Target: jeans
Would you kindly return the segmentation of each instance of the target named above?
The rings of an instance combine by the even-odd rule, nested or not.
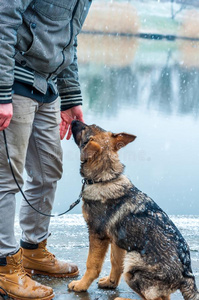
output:
[[[13,95],[13,117],[9,126],[5,131],[7,139],[9,152],[15,175],[20,185],[23,186],[23,171],[26,170],[27,176],[24,193],[31,204],[38,210],[47,214],[51,213],[54,200],[57,182],[62,176],[62,152],[59,134],[60,114],[60,102],[59,98],[50,103],[39,103],[32,99],[17,95]],[[4,257],[15,252],[20,248],[15,238],[14,229],[14,225],[16,204],[15,195],[18,191],[18,189],[11,173],[6,154],[3,136],[3,132],[0,132],[0,257]],[[49,236],[49,226],[50,218],[39,214],[32,209],[23,198],[22,200],[19,217],[22,231],[22,240],[34,244],[41,242]]]

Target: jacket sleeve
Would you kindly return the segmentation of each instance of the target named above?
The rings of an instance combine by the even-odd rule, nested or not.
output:
[[[12,87],[14,80],[14,70],[15,62],[14,58],[15,50],[15,46],[17,42],[17,32],[18,28],[22,23],[22,15],[29,5],[33,0],[0,0],[0,104],[5,103],[12,103]]]
[[[82,105],[82,98],[81,91],[78,74],[77,52],[77,36],[74,41],[74,58],[73,62],[58,75],[58,79],[57,81],[59,94],[61,99],[61,111],[63,111],[71,108],[78,105]]]

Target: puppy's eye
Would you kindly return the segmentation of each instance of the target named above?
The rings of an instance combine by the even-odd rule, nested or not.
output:
[[[88,144],[89,140],[85,141],[85,142],[81,144],[81,148],[83,148]]]
[[[93,141],[94,140],[92,136],[90,137],[86,140],[86,141],[81,144],[81,148],[83,148],[90,142],[88,141]]]

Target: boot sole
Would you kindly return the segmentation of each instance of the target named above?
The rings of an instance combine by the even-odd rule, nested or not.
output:
[[[37,275],[42,275],[50,277],[61,278],[70,278],[77,277],[79,274],[79,270],[73,273],[59,273],[61,274],[54,273],[50,273],[37,270],[27,269],[25,267],[25,271],[32,276]]]
[[[14,300],[49,300],[53,299],[55,295],[53,294],[49,295],[49,296],[37,298],[23,297],[15,297],[17,296],[7,292],[8,296],[12,298]]]

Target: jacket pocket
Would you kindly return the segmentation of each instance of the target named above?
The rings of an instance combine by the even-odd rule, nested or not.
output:
[[[70,19],[72,18],[72,12],[77,0],[36,0],[34,4],[34,8],[37,12],[54,21],[58,21]]]
[[[26,40],[25,46],[26,45],[24,48],[22,47],[19,48],[20,52],[24,54],[22,55],[27,55],[32,53],[36,54],[34,49],[35,39],[35,34],[31,26],[31,25],[30,23],[29,32],[29,38],[31,38],[31,39],[28,44]],[[21,41],[20,46],[22,43]]]
[[[19,28],[17,34],[17,40],[16,49],[20,51],[21,52],[25,53],[31,47],[33,40],[33,33],[29,26],[22,24]]]

